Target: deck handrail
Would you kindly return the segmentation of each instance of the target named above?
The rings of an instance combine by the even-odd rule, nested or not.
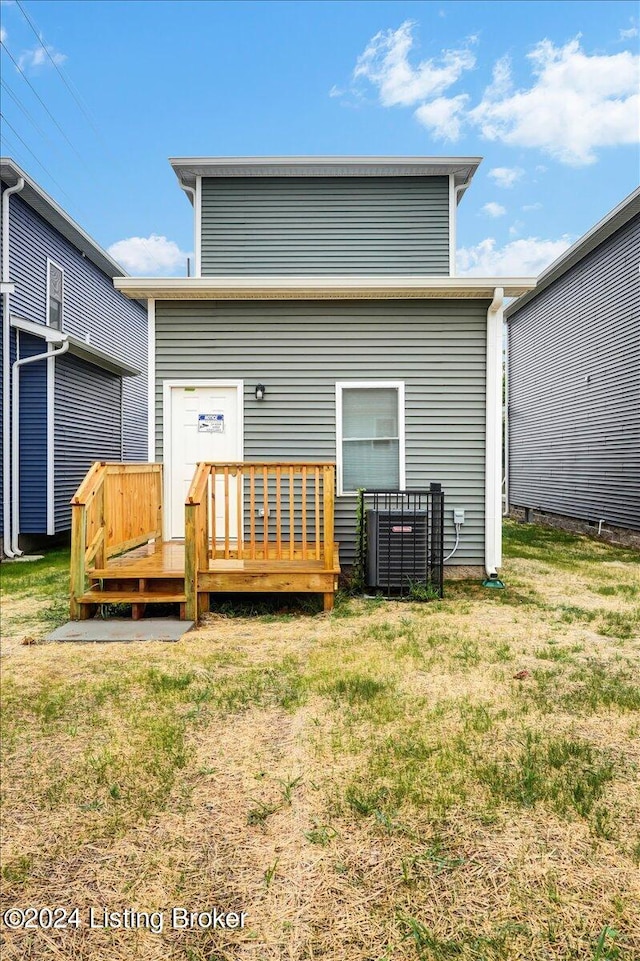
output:
[[[117,462],[97,461],[91,467],[71,500],[72,523],[71,534],[71,618],[78,615],[78,598],[84,594],[87,578],[93,570],[104,569],[108,558],[162,536],[162,465],[153,463]]]
[[[293,468],[297,473],[304,468],[319,468],[330,467],[335,468],[335,462],[329,461],[213,461],[211,462],[198,462],[184,505],[200,503],[204,494],[211,468],[245,469],[249,468],[278,467],[289,469]]]
[[[334,571],[334,514],[335,464],[330,461],[226,461],[198,462],[185,502],[185,592],[187,596],[187,617],[197,618],[197,585],[199,572],[206,572],[213,559],[244,560],[307,561],[317,563],[324,570]]]

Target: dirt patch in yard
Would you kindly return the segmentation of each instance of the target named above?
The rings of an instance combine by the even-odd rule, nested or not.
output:
[[[3,904],[79,906],[79,928],[1,931],[3,959],[250,961],[323,958],[327,961],[432,961],[633,960],[640,955],[640,798],[640,709],[637,557],[598,545],[597,565],[584,538],[544,540],[545,555],[514,526],[504,592],[483,590],[476,582],[447,585],[446,600],[423,605],[341,600],[333,614],[237,617],[214,612],[178,644],[12,645],[3,666]],[[199,912],[247,912],[243,928],[171,927],[172,906]],[[160,912],[164,928],[156,934],[139,917],[137,927],[103,927],[104,907],[113,912]],[[35,601],[19,597],[8,603],[13,618],[29,617]],[[48,595],[35,603],[58,603]]]

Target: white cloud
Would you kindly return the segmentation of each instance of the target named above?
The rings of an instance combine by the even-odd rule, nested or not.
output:
[[[161,235],[152,234],[148,237],[132,237],[120,240],[111,245],[108,249],[109,254],[124,267],[126,271],[136,276],[173,276],[186,274],[186,262],[189,254],[181,250],[177,244]]]
[[[0,28],[0,43],[4,43],[7,38],[7,33],[5,29],[1,27]]]
[[[358,58],[353,74],[354,81],[367,80],[378,89],[380,100],[384,106],[404,105],[410,106],[432,97],[437,97],[454,84],[464,73],[475,65],[475,57],[467,47],[442,51],[438,59],[427,59],[413,67],[409,62],[408,56],[413,46],[413,30],[416,24],[408,19],[396,30],[381,31],[370,40],[365,50]]]
[[[575,166],[588,165],[596,160],[596,148],[635,142],[640,135],[638,80],[640,58],[627,51],[609,56],[584,54],[577,38],[558,48],[549,39],[539,42],[529,55],[535,80],[529,89],[513,91],[507,62],[503,60],[496,65],[493,85],[487,88],[480,103],[469,112],[469,120],[478,126],[485,137],[511,145],[538,148],[564,163]]]
[[[640,57],[627,50],[612,55],[585,53],[577,37],[562,46],[545,39],[536,44],[528,55],[532,76],[529,84],[515,89],[509,57],[501,57],[494,65],[492,79],[475,106],[466,92],[449,97],[449,89],[477,64],[470,47],[478,38],[470,37],[456,48],[441,50],[438,56],[411,64],[415,21],[407,20],[396,29],[382,30],[371,39],[355,64],[350,92],[358,94],[360,81],[368,81],[377,91],[380,103],[386,107],[397,106],[414,107],[416,118],[438,139],[456,141],[466,125],[476,127],[485,138],[513,146],[538,149],[563,163],[578,167],[596,162],[598,149],[634,143],[640,139]],[[517,167],[517,177],[510,183],[503,182],[500,186],[511,186],[523,173]],[[341,96],[341,89],[333,86],[330,96]],[[627,34],[638,30],[634,22]],[[494,168],[506,172],[510,168]]]
[[[60,66],[67,60],[67,55],[55,50],[52,45],[46,45],[46,50],[40,45],[23,52],[18,59],[18,64],[21,70],[32,69],[36,69],[40,67],[52,65],[52,60],[55,65]]]
[[[502,247],[498,247],[495,238],[487,238],[475,246],[458,249],[456,260],[459,274],[465,276],[483,276],[487,277],[498,276],[537,276],[543,270],[571,245],[572,239],[568,234],[557,240],[545,240],[533,237],[519,239],[508,243]]]
[[[640,32],[637,26],[634,25],[627,29],[620,29],[619,34],[619,39],[622,40],[632,39],[638,36]]]
[[[507,189],[512,188],[517,181],[524,175],[524,169],[517,167],[512,168],[504,167],[497,167],[489,170],[488,175],[494,182],[498,186]]]
[[[495,202],[487,202],[482,208],[483,212],[484,212],[489,216],[493,218],[497,218],[503,216],[506,212],[506,208],[500,204]]]
[[[451,98],[440,97],[419,107],[415,112],[416,118],[426,127],[432,130],[439,139],[455,141],[459,139],[462,119],[469,99],[467,95],[464,94]]]
[[[542,208],[542,204],[540,202],[536,202],[528,205],[523,205],[521,209],[525,212],[535,211]]]

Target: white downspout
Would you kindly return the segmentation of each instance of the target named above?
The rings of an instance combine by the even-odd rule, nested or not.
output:
[[[186,192],[191,195],[194,213],[194,276],[199,277],[201,273],[200,236],[200,225],[199,221],[200,213],[199,209],[201,204],[201,192],[198,188],[201,183],[200,178],[196,178],[196,189],[186,184],[179,178],[180,187]]]
[[[502,401],[501,395],[502,381],[501,371],[502,361],[502,336],[504,289],[496,286],[494,296],[487,313],[486,402],[485,527],[485,569],[488,578],[496,578],[502,561],[501,503]]]
[[[6,557],[12,557],[11,542],[11,477],[10,454],[11,449],[10,388],[10,291],[3,287],[10,284],[9,201],[11,195],[21,191],[25,184],[24,178],[19,178],[15,185],[6,189],[2,196],[2,273],[1,277],[3,288],[2,296],[3,300],[2,361],[3,440],[2,451],[3,493],[3,549]]]
[[[12,404],[11,417],[11,456],[12,500],[11,508],[12,518],[11,556],[19,556],[23,554],[18,545],[19,531],[20,457],[19,382],[20,368],[29,364],[59,356],[67,352],[69,347],[68,335],[61,333],[58,343],[61,345],[59,350],[50,350],[48,345],[47,352],[16,360],[12,366],[11,375]]]
[[[451,192],[450,213],[450,277],[456,276],[457,230],[457,210],[459,194],[469,186],[469,178],[464,183],[454,186]],[[453,178],[454,175],[449,175]]]
[[[507,320],[505,327],[506,338],[505,338],[504,361],[505,366],[504,373],[504,377],[505,381],[504,386],[504,499],[503,516],[508,516],[509,512],[509,325]]]

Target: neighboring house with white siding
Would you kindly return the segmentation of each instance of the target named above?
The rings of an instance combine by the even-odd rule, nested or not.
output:
[[[524,294],[504,311],[508,324],[508,451],[507,489],[508,505],[514,515],[567,528],[594,532],[640,546],[640,191],[639,187],[541,274],[535,291]]]
[[[150,343],[149,460],[165,459],[165,540],[183,536],[185,495],[197,460],[332,460],[337,464],[336,534],[343,563],[350,564],[354,555],[356,490],[361,487],[416,489],[440,481],[446,496],[445,550],[454,543],[453,507],[466,511],[459,548],[449,563],[494,574],[501,564],[501,365],[503,296],[517,296],[535,285],[533,279],[461,278],[455,276],[455,210],[479,163],[479,158],[196,158],[172,160],[173,170],[194,208],[195,276],[188,278],[116,278],[115,286],[132,298],[148,298]]]
[[[147,449],[147,308],[114,290],[112,278],[123,273],[122,268],[85,233],[18,165],[8,158],[0,162],[2,193],[2,336],[0,445],[3,453],[0,483],[3,552],[9,557],[25,546],[70,531],[70,499],[94,460],[145,460]]]

